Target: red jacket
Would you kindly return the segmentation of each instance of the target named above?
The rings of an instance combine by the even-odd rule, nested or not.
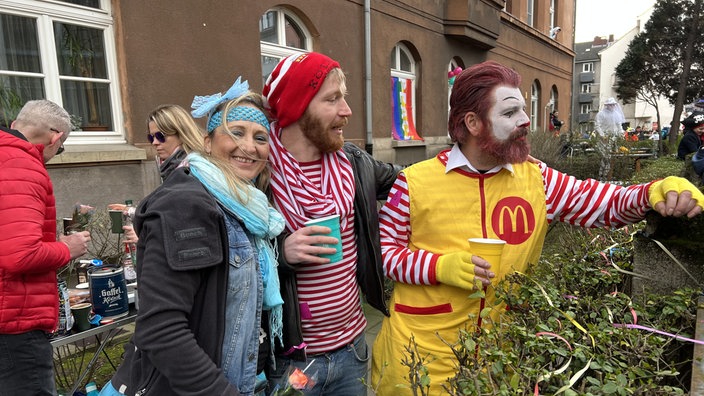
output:
[[[56,210],[52,184],[43,161],[43,145],[34,145],[13,135],[3,128],[0,132],[0,334],[16,334],[36,330],[51,332],[56,328],[58,320],[58,299],[56,270],[69,262],[70,256],[68,246],[56,240]]]

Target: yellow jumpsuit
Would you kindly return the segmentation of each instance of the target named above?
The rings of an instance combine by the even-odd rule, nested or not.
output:
[[[408,247],[412,252],[421,249],[437,254],[444,254],[462,250],[469,251],[468,238],[479,237],[503,239],[506,243],[499,268],[491,268],[496,274],[493,285],[514,271],[523,271],[539,258],[547,228],[546,199],[542,176],[538,166],[530,163],[513,164],[514,173],[504,169],[492,175],[482,175],[456,170],[445,173],[445,166],[436,157],[411,166],[404,170],[408,186],[410,230]],[[451,344],[457,342],[459,330],[488,324],[479,318],[479,311],[485,307],[493,307],[494,294],[492,285],[486,291],[486,299],[467,299],[472,292],[448,285],[415,285],[396,282],[390,302],[391,316],[384,319],[373,348],[372,385],[380,384],[377,395],[411,395],[408,379],[408,368],[400,363],[406,354],[405,348],[413,335],[421,356],[430,354],[428,367],[431,380],[430,395],[446,394],[442,389],[442,384],[456,373],[456,362],[451,350],[439,337]],[[491,318],[496,320],[504,306],[500,305],[493,310]],[[476,317],[470,320],[468,314],[472,314]]]

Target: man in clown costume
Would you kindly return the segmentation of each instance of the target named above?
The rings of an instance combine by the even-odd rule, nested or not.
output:
[[[672,177],[654,182],[626,187],[601,183],[591,179],[579,180],[538,163],[527,161],[530,149],[527,139],[530,124],[520,86],[521,77],[513,70],[491,60],[468,68],[456,80],[450,99],[449,130],[455,146],[433,158],[408,167],[399,175],[379,216],[384,274],[395,282],[390,305],[390,317],[384,319],[373,349],[372,385],[379,384],[378,395],[410,395],[408,367],[401,365],[410,337],[414,337],[420,356],[429,355],[430,395],[443,394],[442,384],[455,375],[457,363],[451,350],[445,343],[456,343],[459,329],[487,326],[478,313],[483,308],[493,306],[495,295],[492,286],[514,271],[525,271],[529,264],[538,261],[549,222],[560,221],[585,227],[618,227],[640,221],[648,210],[654,209],[664,216],[696,216],[704,209],[704,195],[684,178]],[[467,238],[498,238],[506,242],[499,266],[492,267],[482,258],[471,253]],[[468,298],[477,287],[484,287],[486,298]],[[492,319],[497,319],[500,309],[494,309]]]

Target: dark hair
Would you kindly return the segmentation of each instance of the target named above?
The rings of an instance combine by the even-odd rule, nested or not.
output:
[[[448,130],[453,142],[463,142],[466,138],[468,132],[464,123],[464,117],[469,112],[474,112],[484,124],[488,125],[488,112],[493,104],[491,96],[498,85],[506,85],[517,89],[521,82],[521,77],[516,71],[493,61],[487,61],[472,66],[464,71],[456,78],[450,98],[450,111],[448,123]]]

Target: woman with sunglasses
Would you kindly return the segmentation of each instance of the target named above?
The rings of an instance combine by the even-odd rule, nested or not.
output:
[[[159,106],[150,112],[147,118],[147,137],[149,142],[155,149],[157,154],[156,159],[163,182],[175,168],[179,166],[187,154],[203,144],[202,139],[203,134],[201,130],[187,111],[178,105],[167,104]]]
[[[178,167],[185,158],[187,154],[202,146],[204,134],[188,112],[181,106],[170,104],[164,104],[158,106],[147,115],[147,139],[154,147],[156,151],[156,161],[159,169],[162,182]],[[137,243],[138,239],[131,225],[123,226],[125,243]],[[108,204],[108,210],[130,210],[125,204]],[[131,217],[135,214],[125,212]]]
[[[247,83],[238,81],[226,93],[196,98],[194,115],[208,115],[207,134],[202,145],[188,154],[182,166],[174,170],[161,186],[142,201],[137,209],[135,227],[140,237],[138,244],[140,307],[132,340],[125,347],[125,359],[111,380],[101,391],[101,395],[139,394],[144,395],[254,395],[261,322],[266,320],[275,338],[281,338],[281,297],[272,241],[284,228],[284,218],[271,207],[264,191],[268,188],[269,121],[265,113],[261,95],[250,92]],[[267,311],[269,319],[262,319],[263,310]]]

